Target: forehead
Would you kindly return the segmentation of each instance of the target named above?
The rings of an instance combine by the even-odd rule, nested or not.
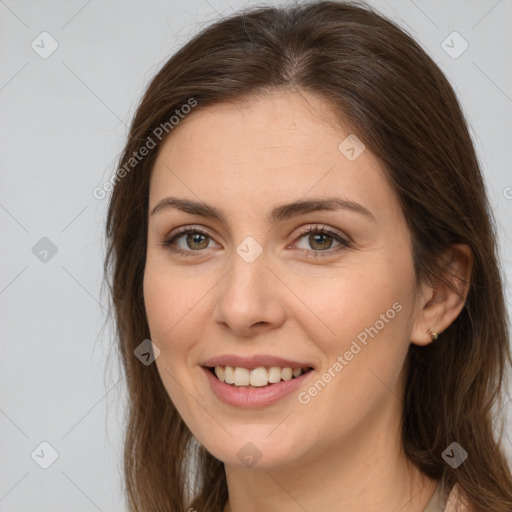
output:
[[[327,153],[326,157],[336,155],[337,147],[336,142],[342,133],[333,112],[323,100],[315,96],[293,93],[275,92],[234,104],[220,104],[200,109],[200,105],[178,125],[164,143],[161,152],[162,156],[169,152],[183,160],[209,167],[218,162],[241,162],[250,167],[251,162],[247,157],[257,153],[259,166],[274,167],[291,162],[314,162],[318,153]],[[330,137],[326,138],[328,132]]]
[[[181,121],[161,146],[152,174],[150,190],[150,206],[166,195],[180,196],[216,203],[225,209],[231,204],[256,209],[270,203],[282,203],[284,199],[297,200],[308,195],[323,196],[337,194],[365,204],[369,209],[391,207],[395,201],[379,161],[366,149],[354,160],[349,160],[338,147],[351,133],[336,116],[329,103],[314,95],[279,92],[257,97],[241,104],[222,104],[195,110]]]

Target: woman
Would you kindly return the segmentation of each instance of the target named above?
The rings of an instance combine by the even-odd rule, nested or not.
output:
[[[476,155],[457,98],[442,72],[417,44],[393,23],[359,4],[316,2],[284,8],[254,8],[212,24],[171,57],[148,87],[136,113],[115,181],[107,220],[108,251],[104,268],[111,276],[111,290],[130,401],[125,444],[125,476],[130,510],[233,512],[315,510],[444,511],[512,511],[512,477],[499,439],[492,434],[503,405],[502,391],[510,357],[506,313],[492,217]]]

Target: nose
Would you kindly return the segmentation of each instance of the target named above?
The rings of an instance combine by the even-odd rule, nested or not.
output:
[[[283,285],[269,265],[264,251],[257,259],[251,262],[247,262],[237,253],[233,253],[231,270],[227,274],[217,288],[218,298],[216,302],[215,318],[217,323],[224,329],[229,329],[239,337],[250,337],[277,328],[284,322],[285,314]]]

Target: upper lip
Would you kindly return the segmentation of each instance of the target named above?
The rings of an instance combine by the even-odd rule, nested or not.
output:
[[[283,368],[288,367],[293,369],[300,368],[314,368],[310,363],[304,363],[270,355],[236,356],[238,355],[223,355],[208,359],[202,363],[202,366],[208,367],[223,366],[241,367],[244,368],[251,369],[259,367],[270,367],[275,366]]]

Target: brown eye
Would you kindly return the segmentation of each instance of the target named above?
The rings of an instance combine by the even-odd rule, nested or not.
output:
[[[307,230],[302,232],[297,243],[298,248],[307,252],[312,253],[315,257],[325,252],[328,255],[350,246],[349,240],[347,240],[338,233],[326,229],[320,226],[314,226],[316,227],[311,227]],[[300,247],[299,243],[303,243],[302,240],[305,240],[305,246]],[[334,241],[337,245],[333,246]]]
[[[173,252],[189,256],[200,256],[213,240],[207,233],[198,228],[186,228],[176,233],[171,235],[160,243],[161,246]]]
[[[190,233],[186,236],[185,240],[187,247],[192,250],[199,250],[208,247],[209,240],[207,236],[201,233]]]
[[[304,231],[298,238],[299,242],[303,244],[302,239],[306,240],[306,247],[302,247],[298,246],[299,249],[314,257],[331,255],[339,250],[351,246],[349,241],[336,232],[328,230],[321,226],[316,226]],[[205,249],[209,248],[210,242],[214,242],[212,238],[205,232],[198,228],[192,228],[188,227],[183,229],[177,233],[172,234],[160,243],[161,246],[173,252],[186,256],[201,256]],[[333,247],[333,242],[337,244]]]
[[[321,250],[328,249],[332,246],[333,238],[329,235],[322,233],[317,233],[315,234],[310,234],[308,240],[311,247],[315,250]]]

